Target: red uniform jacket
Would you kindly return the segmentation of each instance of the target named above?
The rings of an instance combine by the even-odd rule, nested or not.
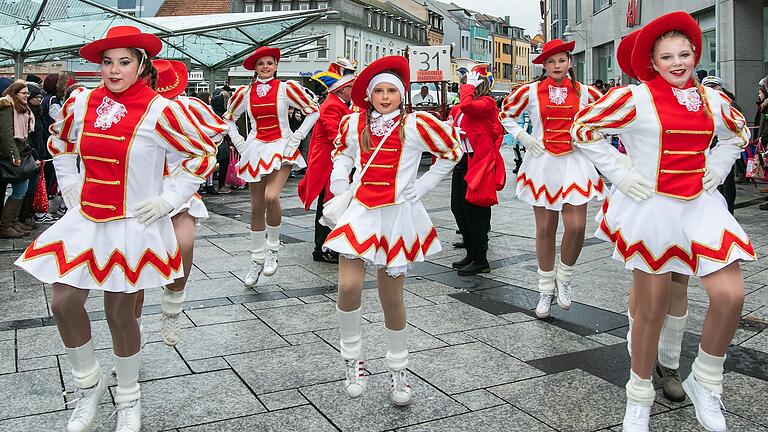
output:
[[[318,120],[314,126],[310,141],[307,170],[305,176],[298,185],[298,195],[305,206],[305,210],[309,209],[311,204],[319,195],[321,191],[325,190],[324,201],[328,201],[332,196],[329,190],[330,182],[330,175],[333,168],[331,154],[335,147],[333,142],[339,131],[339,126],[343,117],[353,112],[337,95],[329,94],[327,98],[320,106]]]
[[[489,96],[474,98],[474,86],[463,84],[460,88],[460,110],[464,115],[461,124],[461,128],[465,133],[473,152],[468,158],[468,170],[465,179],[468,183],[466,200],[476,205],[488,207],[497,204],[498,200],[496,192],[503,189],[506,179],[504,162],[499,151],[503,136],[503,128],[498,119],[499,111],[494,100]]]

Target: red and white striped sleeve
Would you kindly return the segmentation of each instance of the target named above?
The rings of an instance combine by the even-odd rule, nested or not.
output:
[[[188,98],[188,108],[194,119],[201,130],[217,144],[223,140],[229,130],[229,126],[225,123],[223,119],[214,113],[210,107],[202,101],[196,98]]]
[[[505,98],[502,104],[502,108],[499,114],[499,119],[506,131],[516,137],[523,131],[522,127],[517,123],[517,118],[523,115],[527,109],[529,101],[529,93],[531,89],[531,85],[536,85],[536,83],[530,83],[519,87]]]
[[[588,97],[588,103],[593,103],[600,99],[603,95],[603,93],[593,86],[589,85],[584,85],[586,88],[587,93]]]
[[[216,145],[212,139],[202,131],[190,111],[179,101],[170,101],[165,108],[156,123],[155,130],[159,136],[158,143],[169,152],[173,153],[182,158],[181,167],[177,174],[173,176],[168,188],[164,188],[163,196],[175,209],[195,193],[199,185],[212,171],[216,162]]]
[[[61,189],[80,183],[81,177],[78,171],[79,137],[82,129],[83,113],[76,114],[75,105],[78,100],[84,105],[88,96],[85,88],[78,88],[73,91],[70,97],[63,105],[49,128],[51,135],[47,144],[48,150],[52,156],[58,184]]]
[[[427,151],[441,159],[457,162],[461,159],[463,152],[460,146],[460,140],[457,130],[449,123],[440,121],[431,114],[424,112],[416,112],[414,116],[416,130]]]
[[[248,94],[250,90],[250,85],[239,87],[229,99],[226,112],[223,114],[222,118],[229,128],[228,134],[233,144],[239,152],[243,152],[245,148],[245,138],[240,134],[236,123],[242,114],[246,112],[249,102]]]
[[[722,92],[705,88],[704,92],[711,92],[715,97],[706,100],[715,100],[717,103],[710,103],[715,121],[715,133],[718,139],[715,147],[711,149],[707,157],[707,169],[713,170],[722,180],[728,175],[733,165],[749,142],[750,132],[744,117],[733,105],[731,99]]]
[[[286,95],[290,106],[300,109],[305,115],[308,115],[319,111],[319,106],[312,100],[299,83],[290,80],[285,82],[286,88]]]
[[[575,118],[571,129],[571,133],[575,143],[588,143],[603,140],[606,134],[616,134],[630,126],[637,115],[631,88],[627,87],[614,87],[594,103],[581,109]]]
[[[365,114],[353,113],[344,116],[341,120],[338,133],[334,141],[335,148],[332,153],[333,167],[330,178],[331,182],[342,179],[348,180],[356,158],[359,145],[359,138],[356,123],[364,119]],[[357,119],[357,121],[352,120]]]

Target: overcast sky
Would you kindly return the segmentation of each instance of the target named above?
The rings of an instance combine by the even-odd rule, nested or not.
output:
[[[526,29],[526,34],[533,36],[539,32],[540,13],[538,0],[441,0],[447,3],[452,2],[463,7],[480,12],[502,17],[509,15],[511,24]]]

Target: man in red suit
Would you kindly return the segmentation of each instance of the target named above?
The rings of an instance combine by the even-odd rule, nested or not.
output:
[[[331,230],[319,223],[323,208],[323,204],[333,197],[329,190],[330,182],[330,175],[333,168],[331,154],[334,149],[334,140],[338,133],[338,128],[342,118],[346,115],[352,113],[350,106],[352,84],[355,78],[355,66],[348,60],[344,58],[339,58],[330,65],[328,70],[317,74],[312,77],[326,89],[327,95],[325,100],[320,106],[320,115],[311,135],[307,171],[305,176],[298,185],[298,194],[305,206],[306,211],[310,208],[312,202],[317,198],[317,206],[315,222],[315,248],[313,252],[313,260],[321,262],[338,263],[338,255],[331,251],[323,251],[322,246],[327,236]]]

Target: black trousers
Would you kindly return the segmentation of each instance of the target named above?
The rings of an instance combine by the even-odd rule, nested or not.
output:
[[[228,169],[230,157],[230,139],[227,135],[218,148],[217,157],[217,161],[219,164],[217,184],[220,189],[225,187],[226,177]]]
[[[330,233],[331,229],[319,223],[323,211],[324,205],[324,196],[325,192],[323,189],[318,197],[317,203],[317,207],[315,219],[315,231],[314,235],[315,249],[316,252],[322,252],[322,246],[327,237]]]
[[[465,153],[460,162],[454,168],[452,175],[451,202],[451,209],[463,238],[467,251],[468,256],[477,262],[483,263],[487,262],[486,254],[488,247],[488,232],[490,228],[491,214],[491,208],[474,205],[466,200],[467,184],[465,179],[468,163],[468,157]]]
[[[725,179],[722,185],[718,186],[719,190],[724,197],[727,203],[728,210],[732,214],[734,213],[734,209],[736,196],[735,175],[735,166],[731,170]]]

